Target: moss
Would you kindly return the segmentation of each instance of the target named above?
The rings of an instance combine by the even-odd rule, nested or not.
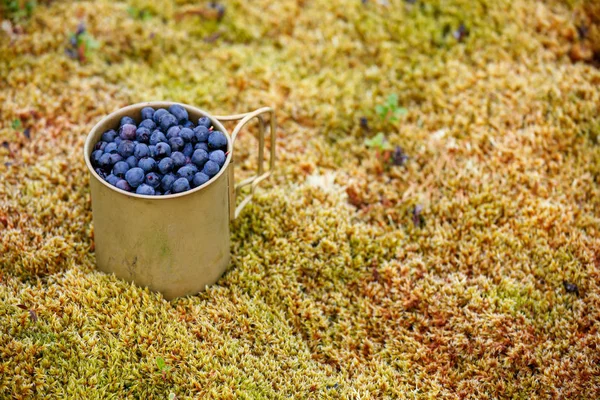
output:
[[[203,6],[194,1],[126,2],[49,2],[39,6],[12,34],[0,32],[0,145],[0,206],[0,398],[167,398],[172,391],[180,398],[598,398],[600,394],[598,339],[600,224],[600,147],[597,142],[600,73],[584,47],[594,47],[594,1],[469,1],[379,2],[230,1],[222,21],[191,14],[177,20],[176,15]],[[278,109],[277,171],[232,227],[232,263],[226,274],[204,293],[170,302],[155,294],[95,270],[89,178],[80,154],[87,132],[104,115],[127,104],[151,99],[169,99],[192,104],[217,114],[238,113],[271,104]],[[70,34],[82,19],[101,46],[84,64],[63,54]],[[385,166],[363,142],[381,131],[393,146],[400,145],[409,157],[404,166]],[[254,127],[236,142],[237,179],[251,175],[256,163]],[[394,92],[408,112],[397,122],[379,120],[374,109]],[[151,9],[151,18],[133,18],[126,8]],[[581,41],[576,27],[588,23],[591,36]],[[156,367],[157,356],[172,368],[163,377]],[[458,41],[453,34],[463,23],[469,34]],[[36,310],[37,323],[17,304]],[[578,293],[567,293],[564,281],[577,285]],[[360,127],[360,117],[367,117],[370,132]]]

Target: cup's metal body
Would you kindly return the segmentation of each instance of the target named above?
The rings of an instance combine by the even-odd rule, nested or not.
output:
[[[189,114],[189,119],[194,121],[203,116],[210,117],[214,127],[224,133],[228,140],[228,152],[224,165],[216,176],[202,186],[183,193],[164,196],[148,196],[129,193],[121,190],[104,181],[95,171],[90,161],[90,156],[97,141],[106,130],[117,128],[122,117],[129,116],[139,122],[142,107],[168,108],[173,102],[148,102],[125,107],[105,117],[89,133],[84,149],[85,160],[91,175],[90,181],[94,229],[95,250],[98,269],[152,290],[161,292],[167,300],[204,291],[206,286],[216,282],[229,265],[230,257],[230,218],[235,216],[235,184],[233,180],[232,154],[235,136],[247,121],[259,114],[244,114],[237,116],[218,118],[234,120],[246,117],[231,135],[217,118],[195,107],[184,105]],[[257,183],[269,174],[262,173],[262,159],[258,174],[251,182],[253,191]],[[263,132],[261,127],[261,144],[263,144]]]

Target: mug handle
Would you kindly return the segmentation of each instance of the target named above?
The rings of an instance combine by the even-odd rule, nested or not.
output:
[[[243,180],[235,185],[234,170],[233,154],[232,156],[229,168],[229,204],[230,220],[237,218],[245,206],[250,202],[259,183],[267,178],[272,174],[275,164],[275,141],[276,121],[274,109],[270,107],[263,107],[252,112],[227,116],[215,116],[214,118],[220,121],[239,121],[230,135],[232,143],[231,149],[232,153],[237,136],[245,125],[254,118],[258,118],[259,129],[258,169],[256,175]],[[265,114],[269,114],[270,118],[270,139],[271,143],[269,167],[265,173],[263,164],[264,160],[264,141],[266,126],[263,116]],[[241,189],[247,185],[251,185],[251,189],[250,194],[245,197],[240,204],[236,207],[236,197],[240,195]]]

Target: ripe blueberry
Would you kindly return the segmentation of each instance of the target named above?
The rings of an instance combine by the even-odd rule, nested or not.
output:
[[[138,129],[144,127],[142,128],[146,128],[150,131],[153,131],[156,127],[156,123],[151,119],[145,119],[138,125]]]
[[[208,148],[208,144],[205,142],[199,142],[201,143],[197,143],[194,147],[195,150],[201,149],[207,152],[207,154],[209,150]]]
[[[159,124],[161,118],[169,112],[165,109],[160,109],[156,111],[155,112],[152,119],[157,124]]]
[[[170,127],[167,132],[166,137],[168,139],[170,139],[174,137],[178,137],[181,130],[182,129],[178,126],[176,125],[171,127]]]
[[[173,137],[169,139],[169,144],[172,150],[175,151],[179,151],[183,149],[185,144],[184,140],[180,137]]]
[[[125,116],[121,118],[120,123],[120,127],[126,124],[131,124],[135,125],[136,124],[132,117],[126,116]]]
[[[125,180],[128,182],[130,186],[135,188],[142,184],[145,178],[145,174],[143,169],[138,167],[137,167],[130,169],[125,175]]]
[[[172,192],[175,193],[179,193],[184,192],[190,189],[190,185],[188,179],[184,178],[180,178],[173,182],[172,187]]]
[[[142,183],[137,187],[136,192],[137,194],[146,195],[155,195],[155,189],[150,186],[146,184]]]
[[[188,120],[184,122],[182,126],[186,128],[188,128],[193,129],[194,127],[194,126],[193,122],[192,122]]]
[[[172,159],[174,166],[174,168],[178,168],[184,166],[186,162],[186,158],[184,154],[178,151],[172,152],[170,158]]]
[[[219,131],[214,131],[209,135],[208,142],[209,148],[214,149],[218,149],[226,146],[227,144],[227,139],[223,133]]]
[[[224,152],[221,150],[214,150],[216,151],[212,151],[209,155],[209,159],[215,162],[221,167],[224,165],[226,157]]]
[[[105,153],[116,153],[118,150],[118,145],[114,142],[110,142],[112,143],[108,143],[104,150]]]
[[[192,179],[192,184],[194,188],[202,185],[210,180],[210,177],[202,172],[199,172],[194,175],[193,181]]]
[[[216,162],[209,160],[204,165],[202,172],[212,178],[213,177],[218,173],[220,168],[218,164]]]
[[[151,171],[155,170],[157,164],[154,158],[146,157],[141,159],[140,159],[137,166],[142,169],[145,173],[151,172]]]
[[[94,150],[96,151],[92,152],[90,159],[92,163],[93,166],[99,166],[99,161],[102,155],[104,154],[102,150]]]
[[[144,143],[148,143],[150,138],[151,133],[149,129],[145,127],[139,127],[136,131],[136,140],[139,142]]]
[[[173,115],[169,113],[163,115],[160,119],[159,125],[162,131],[166,132],[171,127],[175,125],[177,125],[178,121],[176,117]]]
[[[128,140],[123,140],[118,146],[118,154],[122,156],[124,158],[126,158],[134,154],[135,145],[132,141]]]
[[[161,180],[161,189],[166,192],[170,190],[174,181],[178,179],[177,178],[173,173],[167,173],[169,174],[165,174]]]
[[[169,112],[177,118],[178,122],[182,122],[187,120],[188,118],[188,113],[183,106],[182,106],[178,104],[173,104],[175,105],[171,105],[168,109]]]
[[[181,167],[177,172],[179,177],[184,178],[185,178],[189,181],[191,181],[192,180],[194,175],[197,171],[189,165],[188,165]]]
[[[151,145],[155,145],[160,142],[166,142],[167,140],[164,134],[159,130],[155,130],[151,135],[149,141],[149,142]]]
[[[149,150],[149,156],[151,157],[155,157],[156,155],[156,146],[154,145],[150,145],[148,146]]]
[[[137,166],[138,160],[135,156],[135,155],[128,157],[125,161],[127,162],[130,168],[133,168]]]
[[[187,143],[184,147],[182,153],[187,157],[191,157],[194,151],[194,149],[192,143]]]
[[[181,138],[187,142],[191,142],[193,139],[195,142],[195,136],[194,131],[188,128],[184,128],[180,131],[179,135]]]
[[[165,157],[167,157],[171,155],[171,148],[169,144],[162,142],[160,142],[156,144],[156,156],[160,158]]]
[[[111,154],[109,153],[103,153],[99,159],[98,164],[102,169],[109,170],[112,165],[111,162]]]
[[[118,177],[119,178],[123,178],[125,174],[130,168],[128,163],[124,161],[120,161],[116,163],[115,163],[112,170],[112,174]]]
[[[146,107],[144,107],[141,111],[141,116],[143,120],[150,119],[152,119],[155,112],[155,111],[152,107],[148,106]]]
[[[133,153],[136,158],[139,159],[149,156],[150,152],[149,148],[146,144],[142,143],[140,143],[135,146],[134,153]]]
[[[124,124],[126,125],[122,125],[119,129],[119,137],[124,140],[135,140],[137,127],[133,124]]]
[[[117,182],[116,182],[115,186],[121,190],[130,191],[132,190],[132,188],[125,179],[121,179]]]
[[[201,149],[197,150],[195,150],[191,158],[191,162],[200,168],[204,166],[205,163],[209,160],[209,156],[207,152]]]
[[[168,157],[164,157],[158,164],[158,169],[163,175],[172,171],[174,166],[174,163],[172,159]]]
[[[107,131],[102,134],[102,141],[107,142],[111,142],[114,140],[117,135],[116,131],[111,129]]]
[[[118,162],[123,160],[123,157],[121,156],[117,153],[113,153],[111,154],[110,155],[110,160],[112,166]]]
[[[114,186],[114,185],[121,179],[112,174],[109,174],[105,179],[107,182]]]
[[[207,142],[210,134],[210,131],[205,126],[199,125],[201,126],[197,126],[194,130],[194,133],[196,142]]]
[[[145,183],[155,189],[156,188],[160,185],[160,178],[158,174],[154,172],[151,172],[146,175]]]
[[[207,117],[203,117],[198,120],[198,126],[203,126],[207,128],[207,129],[211,127],[212,124],[210,119]]]

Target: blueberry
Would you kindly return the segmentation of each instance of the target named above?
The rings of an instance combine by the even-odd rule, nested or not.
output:
[[[114,140],[117,135],[116,131],[111,129],[107,131],[102,134],[102,141],[107,142],[111,142]]]
[[[120,178],[123,178],[125,174],[130,168],[129,164],[127,162],[123,161],[118,161],[120,162],[115,163],[113,167],[112,174]]]
[[[112,143],[108,143],[104,150],[105,153],[114,153],[118,152],[118,145],[114,142],[110,142]]]
[[[172,159],[168,157],[164,157],[158,164],[158,169],[160,173],[165,174],[171,172],[174,166],[174,163]]]
[[[209,155],[209,159],[215,162],[221,167],[224,165],[226,157],[224,152],[221,150],[214,150],[216,151],[212,151]]]
[[[117,146],[118,145],[122,142],[123,139],[122,139],[118,136],[116,136],[114,140],[114,142]]]
[[[96,168],[95,171],[101,178],[105,179],[106,177],[106,172],[101,168]]]
[[[171,127],[175,125],[177,125],[178,120],[175,116],[169,113],[163,115],[160,119],[159,125],[161,129],[162,130],[166,132]]]
[[[98,141],[100,142],[97,142],[94,148],[96,150],[104,150],[106,146],[109,143],[102,141]]]
[[[148,143],[151,135],[150,129],[145,127],[141,127],[136,130],[136,140],[142,143]]]
[[[112,166],[111,161],[111,154],[109,153],[105,153],[99,158],[98,165],[102,168],[108,170]]]
[[[194,151],[193,145],[191,143],[187,143],[184,147],[184,148],[182,152],[186,157],[191,157]]]
[[[130,191],[133,189],[125,179],[120,179],[115,185],[116,187],[122,190],[129,191]]]
[[[155,170],[156,166],[157,165],[155,160],[154,159],[149,157],[145,157],[145,158],[140,159],[137,166],[147,173],[152,171]]]
[[[126,158],[134,154],[135,145],[132,141],[128,140],[123,140],[118,146],[118,154],[122,156],[124,158]]]
[[[135,140],[137,127],[133,124],[124,124],[126,125],[122,125],[119,129],[119,137],[124,140]]]
[[[183,123],[183,127],[193,129],[194,127],[194,126],[193,122],[192,122],[188,120]]]
[[[151,172],[146,175],[145,183],[155,189],[156,188],[160,185],[160,178],[158,174],[154,172]]]
[[[161,188],[166,192],[170,190],[173,184],[177,179],[177,178],[174,174],[170,173],[164,175],[161,181]]]
[[[125,175],[125,179],[130,186],[134,188],[135,188],[142,184],[145,178],[145,174],[143,169],[138,167],[137,167],[130,169]]]
[[[199,172],[195,174],[194,177],[192,181],[193,187],[197,187],[202,185],[210,180],[210,177],[202,172]]]
[[[112,174],[110,174],[104,179],[113,186],[121,179],[116,176]]]
[[[191,158],[191,162],[196,165],[196,166],[201,167],[209,160],[209,156],[207,152],[201,149],[197,150],[195,150]]]
[[[118,162],[123,160],[123,157],[117,153],[114,153],[110,154],[110,160],[112,166]]]
[[[151,145],[155,145],[160,142],[166,142],[167,140],[165,136],[162,131],[158,130],[155,130],[151,135],[149,141],[149,142]]]
[[[138,160],[135,156],[130,156],[125,160],[128,164],[130,168],[133,168],[137,166]]]
[[[220,168],[219,165],[215,162],[211,160],[207,161],[202,170],[202,172],[212,178],[213,177],[218,173]]]
[[[208,142],[209,148],[214,149],[218,149],[226,146],[227,144],[227,139],[225,135],[221,132],[219,131],[214,131],[209,135]]]
[[[172,192],[175,193],[179,193],[184,192],[190,189],[190,185],[188,179],[184,178],[180,178],[173,182],[172,187]]]
[[[184,107],[178,104],[173,104],[175,105],[171,105],[168,109],[169,112],[177,118],[178,122],[186,121],[188,118],[188,113]]]
[[[146,184],[142,183],[137,187],[136,192],[137,194],[146,195],[155,195],[155,189],[150,186]]]
[[[191,182],[195,173],[198,171],[191,167],[191,165],[187,165],[182,167],[177,171],[179,177],[184,178]]]
[[[120,127],[121,127],[126,124],[129,124],[136,125],[136,124],[134,119],[128,116],[125,116],[121,118],[120,123]]]
[[[149,156],[150,152],[149,148],[146,144],[142,143],[139,143],[139,144],[135,146],[134,153],[133,153],[136,158],[139,159]]]
[[[211,120],[207,117],[203,117],[198,120],[198,126],[203,126],[207,128],[207,129],[211,127],[212,125],[212,124]]]
[[[178,151],[172,152],[172,153],[170,157],[173,162],[174,168],[178,168],[184,166],[186,163],[186,158],[184,154]]]
[[[194,131],[188,128],[184,128],[180,131],[179,135],[181,138],[187,142],[191,142],[196,140],[195,136]]]
[[[149,156],[151,157],[155,157],[156,155],[156,146],[154,145],[150,145],[148,146],[149,150]]]
[[[144,120],[148,119],[152,119],[154,115],[155,111],[152,107],[148,106],[146,107],[144,107],[141,111],[141,118]]]
[[[157,124],[159,124],[160,119],[162,116],[167,114],[169,112],[165,109],[160,109],[156,111],[155,112],[152,119]]]
[[[146,128],[151,131],[153,131],[156,127],[156,123],[151,119],[145,119],[138,125],[138,129],[141,128]]]
[[[102,155],[104,154],[102,150],[95,150],[91,155],[90,160],[93,166],[99,166],[99,161]]]
[[[156,144],[156,156],[161,158],[163,157],[167,157],[171,155],[171,148],[169,144],[162,142]]]
[[[195,150],[201,149],[207,152],[207,154],[209,150],[208,148],[208,144],[204,142],[199,142],[201,143],[197,143],[194,147]]]
[[[169,128],[166,135],[167,139],[170,139],[174,137],[178,137],[181,130],[182,129],[178,126],[171,126],[173,127]]]
[[[169,139],[169,144],[172,150],[177,151],[179,151],[183,149],[185,144],[184,139],[183,139],[180,137],[173,137]]]
[[[195,140],[198,142],[207,142],[209,136],[211,132],[204,126],[199,126],[194,129]]]

